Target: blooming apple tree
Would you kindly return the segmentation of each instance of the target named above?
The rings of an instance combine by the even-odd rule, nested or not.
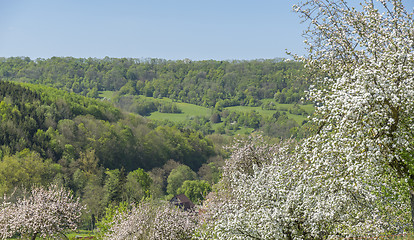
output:
[[[15,203],[8,202],[6,198],[0,207],[0,237],[3,239],[10,237],[17,233],[34,239],[39,235],[43,237],[61,234],[68,229],[75,230],[80,220],[81,212],[86,208],[80,204],[79,199],[75,199],[72,194],[63,188],[56,185],[52,185],[48,188],[38,187],[33,187],[28,196],[17,199]]]
[[[256,161],[267,157],[256,156],[253,152],[235,153],[224,168],[222,188],[215,201],[208,202],[206,213],[207,224],[206,231],[219,239],[316,239],[373,236],[410,230],[409,195],[414,203],[414,162],[413,158],[414,122],[414,52],[414,27],[412,14],[406,12],[400,0],[367,0],[358,5],[350,5],[344,0],[307,0],[293,8],[309,23],[306,42],[309,48],[309,56],[296,58],[302,60],[318,79],[309,93],[310,99],[318,104],[312,122],[316,128],[315,134],[304,140],[293,149],[288,145],[280,145],[274,155],[269,155],[266,161]],[[246,152],[255,148],[243,148]],[[242,166],[249,166],[248,171]]]
[[[304,61],[306,65],[318,78],[309,93],[310,99],[317,104],[315,115],[311,120],[316,127],[315,134],[294,146],[288,143],[272,147],[273,151],[266,151],[265,146],[239,146],[226,164],[217,196],[207,201],[201,215],[205,228],[199,236],[206,239],[326,239],[350,237],[373,236],[411,231],[409,211],[411,197],[411,209],[414,214],[414,117],[414,27],[413,14],[406,11],[401,0],[363,0],[360,5],[350,5],[344,0],[306,0],[293,8],[310,24],[305,36],[309,52],[308,56],[296,58]]]
[[[377,236],[389,233],[398,233],[406,230],[409,222],[407,212],[407,202],[400,190],[400,185],[405,183],[397,182],[382,174],[382,170],[378,172],[375,165],[365,164],[363,169],[358,168],[357,164],[351,166],[345,159],[335,154],[329,154],[305,161],[304,157],[310,157],[302,153],[303,145],[296,145],[293,141],[271,146],[255,146],[251,143],[247,143],[240,149],[245,149],[244,153],[237,152],[227,161],[224,170],[221,189],[211,198],[205,202],[202,212],[203,221],[206,227],[201,230],[200,239],[318,239],[352,237],[369,236]],[[234,162],[247,162],[249,158],[252,163],[250,172],[244,168],[234,168]],[[274,149],[269,153],[265,148]]]
[[[313,121],[318,127],[317,134],[306,141],[303,150],[303,158],[312,166],[317,159],[340,159],[345,170],[363,173],[369,171],[384,175],[390,174],[407,182],[407,189],[411,194],[411,207],[414,214],[414,160],[413,156],[414,124],[414,27],[413,14],[406,11],[401,0],[365,0],[359,5],[350,5],[344,0],[308,0],[294,7],[304,20],[309,22],[309,27],[306,33],[306,42],[310,54],[305,57],[296,57],[305,62],[308,68],[321,76],[309,93],[310,99],[319,104]]]
[[[191,239],[196,227],[196,217],[194,213],[177,208],[168,203],[159,205],[153,203],[143,202],[137,205],[132,205],[131,210],[120,212],[115,215],[110,228],[105,238],[106,239],[116,240],[127,239],[145,239],[154,240],[163,239],[167,240],[184,239]]]

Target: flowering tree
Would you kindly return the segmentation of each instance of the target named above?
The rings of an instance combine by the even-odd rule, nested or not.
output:
[[[43,237],[61,234],[68,229],[75,230],[80,220],[81,212],[85,207],[79,203],[79,199],[74,199],[70,192],[56,185],[52,185],[48,188],[38,187],[33,187],[29,195],[19,199],[13,203],[8,202],[6,198],[0,207],[0,237],[3,239],[10,237],[17,233],[35,239],[39,234]]]
[[[345,168],[363,172],[372,169],[383,174],[390,174],[406,181],[411,197],[412,218],[414,221],[414,161],[413,157],[414,101],[414,30],[413,14],[406,12],[401,0],[365,0],[358,6],[351,6],[344,0],[308,0],[294,7],[304,20],[310,21],[306,42],[309,49],[309,56],[297,58],[305,61],[307,67],[325,77],[319,79],[310,93],[310,99],[320,104],[316,110],[316,116],[313,120],[318,126],[317,134],[306,141],[304,149],[304,157],[310,161],[325,156],[340,158]]]
[[[405,230],[409,221],[407,214],[407,202],[400,190],[400,183],[394,181],[376,169],[375,165],[365,164],[363,169],[357,168],[358,164],[353,165],[345,163],[347,159],[328,154],[304,161],[304,157],[309,158],[302,151],[303,145],[296,145],[293,141],[273,146],[256,146],[251,142],[244,145],[239,149],[244,149],[243,153],[236,151],[226,163],[220,190],[215,196],[205,202],[202,216],[206,226],[201,232],[199,239],[319,239],[364,236],[375,236],[388,233],[397,233]],[[251,167],[234,168],[235,163],[251,162]],[[265,149],[274,149],[273,153]]]
[[[349,6],[345,0],[308,0],[294,7],[303,18],[310,21],[306,42],[309,48],[309,56],[299,57],[316,76],[321,76],[309,94],[311,99],[317,103],[315,116],[311,120],[317,126],[316,134],[306,139],[293,149],[288,146],[278,146],[275,155],[269,155],[266,161],[256,161],[267,157],[256,156],[248,147],[243,154],[236,151],[224,169],[222,187],[216,199],[207,204],[207,232],[220,239],[302,239],[368,236],[406,231],[409,227],[409,195],[414,205],[413,117],[414,107],[414,57],[413,52],[414,28],[412,15],[406,12],[400,0],[363,1],[360,6]]]
[[[168,204],[164,204],[159,206],[147,202],[143,202],[137,205],[132,205],[132,209],[129,211],[119,212],[114,218],[107,235],[105,239],[117,240],[126,239],[146,239],[153,240],[164,239],[168,240],[183,239],[191,239],[196,226],[194,213],[182,210]]]

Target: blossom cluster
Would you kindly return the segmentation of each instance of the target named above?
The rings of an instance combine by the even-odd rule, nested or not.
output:
[[[217,193],[205,202],[202,211],[197,237],[201,239],[323,239],[365,237],[401,233],[412,230],[409,199],[414,203],[414,116],[414,22],[412,13],[407,13],[401,0],[363,0],[359,6],[351,5],[345,0],[307,0],[294,7],[304,20],[309,22],[309,28],[305,34],[309,52],[308,56],[295,58],[305,62],[306,66],[317,79],[309,94],[309,99],[317,104],[316,111],[310,122],[316,127],[315,134],[299,143],[290,141],[273,146],[266,145],[254,138],[246,143],[237,144],[231,157],[226,163]],[[123,217],[132,221],[129,226],[138,223],[141,228],[148,225],[145,216],[155,220],[154,214],[149,217],[138,209]],[[168,223],[160,229],[172,229]],[[117,229],[115,224],[114,233],[126,228]],[[136,224],[132,229],[140,229]]]
[[[319,127],[318,134],[313,137],[313,142],[320,141],[321,151],[336,151],[338,147],[343,148],[346,158],[351,159],[363,158],[380,166],[389,165],[397,175],[410,181],[414,181],[414,177],[410,172],[412,163],[406,161],[412,160],[414,119],[411,115],[414,111],[414,39],[413,30],[414,24],[413,15],[406,12],[401,1],[366,1],[361,5],[362,10],[349,6],[344,0],[336,1],[327,0],[317,1],[311,0],[295,8],[305,19],[312,21],[308,32],[309,36],[306,42],[311,52],[307,58],[302,58],[306,63],[309,69],[316,69],[322,73],[319,79],[309,93],[309,99],[319,104],[316,110],[316,116],[312,119]],[[404,153],[409,153],[409,158],[403,158]]]
[[[5,239],[13,236],[14,234],[19,233],[24,236],[34,236],[39,235],[43,237],[61,234],[68,229],[75,230],[80,220],[82,210],[86,207],[79,203],[79,199],[74,199],[71,193],[63,188],[56,185],[52,185],[48,188],[38,187],[33,187],[27,196],[17,199],[17,201],[12,203],[4,199],[0,207],[0,238]]]
[[[223,189],[214,201],[208,203],[207,207],[211,221],[206,230],[219,239],[276,239],[341,238],[345,237],[376,236],[388,233],[400,233],[411,229],[409,197],[413,198],[414,182],[413,141],[414,119],[412,115],[414,111],[414,29],[413,14],[406,12],[400,0],[363,1],[360,6],[352,6],[345,0],[307,0],[293,8],[309,23],[309,28],[305,34],[309,56],[296,58],[305,62],[307,67],[318,80],[309,93],[309,99],[317,104],[315,115],[310,120],[315,128],[315,134],[299,143],[292,152],[290,144],[278,146],[279,150],[258,163],[256,159],[264,159],[261,153],[256,157],[253,148],[244,148],[244,154],[239,152],[226,164]],[[250,172],[238,167],[240,162],[249,167]]]
[[[153,203],[143,202],[137,205],[132,205],[131,210],[120,213],[116,215],[111,225],[112,225],[105,239],[117,240],[126,239],[147,239],[152,240],[163,239],[167,240],[184,239],[191,239],[196,227],[196,216],[194,212],[183,210],[167,203],[159,205]]]
[[[365,165],[365,169],[359,169],[357,164],[347,164],[346,160],[335,155],[328,154],[306,161],[303,152],[308,143],[298,144],[289,142],[273,146],[279,150],[261,158],[271,159],[269,163],[265,163],[260,166],[253,164],[251,173],[240,171],[227,172],[226,179],[227,184],[210,199],[206,201],[203,209],[206,226],[202,239],[290,239],[335,238],[369,236],[377,236],[388,233],[398,233],[406,230],[409,225],[408,202],[401,187],[401,183],[393,182],[390,178],[376,171],[374,166]],[[251,161],[255,161],[254,152],[250,152]],[[231,159],[226,163],[232,166]]]

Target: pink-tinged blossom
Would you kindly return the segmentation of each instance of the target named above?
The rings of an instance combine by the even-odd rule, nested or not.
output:
[[[184,239],[191,239],[196,227],[196,216],[194,212],[185,211],[167,203],[160,205],[144,202],[137,205],[132,205],[131,210],[116,215],[105,239],[117,240],[130,239],[142,239],[155,240],[162,239],[167,240]]]
[[[52,185],[48,188],[38,187],[33,187],[28,196],[18,199],[12,204],[5,199],[0,207],[0,237],[4,239],[18,233],[24,236],[30,236],[33,238],[39,235],[43,237],[61,234],[68,229],[75,230],[80,221],[81,213],[86,207],[80,204],[79,199],[74,199],[71,193],[63,188],[56,185]]]

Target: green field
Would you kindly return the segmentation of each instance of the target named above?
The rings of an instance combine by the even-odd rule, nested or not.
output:
[[[99,97],[101,98],[112,99],[116,92],[114,91],[99,91]]]
[[[158,120],[169,120],[175,122],[179,122],[187,120],[197,116],[205,117],[209,117],[211,114],[211,109],[191,104],[187,103],[182,103],[176,102],[175,104],[177,105],[179,109],[181,109],[182,113],[176,114],[178,113],[166,113],[154,112],[149,116],[148,117],[149,119]],[[172,100],[168,99],[164,98],[163,101],[170,101]]]
[[[176,122],[184,121],[196,116],[209,117],[212,111],[212,110],[208,108],[187,103],[175,102],[180,109],[182,110],[182,114],[166,113],[154,112],[147,118],[157,120],[168,120]],[[254,110],[263,116],[272,116],[277,110],[266,110],[260,107],[238,106],[231,107],[226,107],[225,110],[240,112],[248,112]],[[282,112],[286,112],[287,116],[295,121],[300,125],[307,117],[301,115],[297,115],[289,113],[289,109],[293,108],[295,104],[278,104],[277,102],[276,106],[278,111]],[[314,110],[313,104],[309,104],[305,105],[298,105],[309,114],[312,114]],[[167,98],[157,100],[172,102],[172,100]],[[264,99],[263,102],[271,101],[273,99]],[[150,97],[146,97],[146,98],[154,99]],[[250,129],[245,129],[248,131]]]
[[[230,111],[247,112],[254,110],[259,113],[263,116],[272,116],[277,110],[267,110],[263,109],[260,107],[238,106],[233,106],[235,107],[230,107],[224,108]],[[277,109],[281,112],[286,112],[287,116],[292,119],[296,121],[298,124],[302,124],[303,120],[307,119],[307,117],[300,115],[290,114],[289,111],[290,108],[293,108],[294,104],[276,104]],[[314,108],[312,104],[309,104],[305,105],[299,105],[300,107],[301,108],[305,110],[308,114],[312,114],[314,110]]]
[[[208,117],[211,115],[212,109],[192,104],[179,102],[174,102],[177,105],[179,109],[181,109],[182,113],[166,113],[154,112],[149,116],[147,118],[155,120],[167,120],[175,122],[182,122],[193,118],[197,116],[202,117]],[[240,112],[248,112],[254,110],[263,116],[272,116],[277,110],[266,110],[261,107],[237,106],[232,107],[226,107],[225,110]],[[293,108],[295,104],[282,104],[276,103],[275,107],[276,107],[278,111],[286,113],[288,117],[294,120],[301,125],[302,123],[307,117],[301,115],[297,115],[289,113],[289,109]],[[115,94],[115,91],[99,91],[99,97],[103,98],[112,99]],[[309,114],[312,114],[314,110],[313,104],[308,104],[304,105],[298,105]],[[156,99],[152,97],[147,97],[140,95],[139,98],[146,98],[152,100],[162,101],[169,102],[173,102],[170,98]],[[263,99],[262,102],[267,103],[274,100],[272,99]],[[241,131],[245,132],[252,131],[249,129],[242,129]]]
[[[212,111],[208,108],[186,103],[176,103],[178,107],[182,110],[182,114],[180,114],[154,112],[147,118],[157,120],[168,120],[176,122],[184,121],[196,116],[204,116],[209,117]],[[260,107],[238,106],[224,108],[227,110],[239,112],[248,112],[254,110],[263,116],[272,116],[277,110],[265,110]],[[290,114],[288,109],[292,108],[295,104],[277,104],[278,109],[282,112],[286,112],[287,116],[292,119],[296,121],[298,124],[302,124],[303,120],[307,119],[307,117],[300,115]],[[312,104],[306,105],[300,105],[300,107],[310,114],[313,112],[314,108]]]

